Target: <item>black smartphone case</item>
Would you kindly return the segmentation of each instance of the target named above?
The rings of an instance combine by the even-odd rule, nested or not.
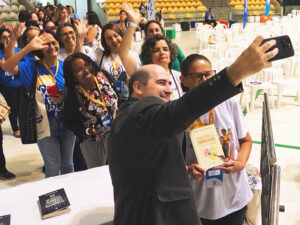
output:
[[[285,35],[284,36],[280,36],[266,39],[263,40],[261,45],[270,40],[276,40],[276,45],[269,49],[267,52],[271,51],[275,48],[278,48],[278,54],[274,57],[268,60],[269,62],[273,61],[294,56],[294,51],[291,40],[290,40],[289,36]]]

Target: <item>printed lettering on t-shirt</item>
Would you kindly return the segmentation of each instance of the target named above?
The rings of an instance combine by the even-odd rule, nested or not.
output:
[[[37,79],[37,89],[41,92],[45,102],[45,104],[48,114],[55,116],[57,116],[62,110],[62,104],[58,103],[54,103],[51,99],[50,96],[47,91],[47,87],[54,85],[55,85],[55,79],[50,75],[44,74],[46,75],[39,75]]]

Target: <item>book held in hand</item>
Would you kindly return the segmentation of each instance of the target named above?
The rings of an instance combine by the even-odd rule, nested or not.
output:
[[[63,188],[40,196],[39,197],[39,204],[41,212],[41,216],[43,220],[44,219],[60,215],[66,213],[70,211],[70,204],[64,189]]]
[[[190,136],[195,153],[198,163],[203,169],[209,169],[223,164],[225,159],[223,150],[219,140],[219,138],[214,124],[213,124],[211,125],[210,125],[194,129],[190,131]]]
[[[0,216],[0,225],[10,225],[10,217],[12,216],[8,215],[2,215],[4,216]]]

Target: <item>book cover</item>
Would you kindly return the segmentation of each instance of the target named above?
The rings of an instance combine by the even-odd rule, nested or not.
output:
[[[2,215],[4,216],[0,216],[0,225],[10,225],[10,217],[12,216],[8,215]]]
[[[44,219],[55,216],[60,215],[64,213],[66,213],[70,211],[70,204],[64,189],[62,188],[46,194],[39,196],[39,204],[41,212],[41,216],[43,220]]]
[[[214,124],[210,125],[194,129],[190,131],[190,136],[195,153],[198,163],[201,167],[205,169],[209,169],[213,167],[218,166],[223,164],[225,159],[223,150],[219,140],[219,138]]]

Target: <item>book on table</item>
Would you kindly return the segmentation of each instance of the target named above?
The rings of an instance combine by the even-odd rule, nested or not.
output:
[[[225,161],[224,153],[214,124],[210,125],[204,127],[196,128],[190,131],[190,136],[194,151],[199,165],[204,169],[209,169],[223,164]]]
[[[64,189],[62,188],[52,192],[39,196],[39,203],[41,214],[42,219],[44,219],[60,215],[66,213],[70,212],[70,203]]]
[[[10,220],[11,216],[9,215],[2,215],[4,216],[0,216],[0,225],[10,225]]]

